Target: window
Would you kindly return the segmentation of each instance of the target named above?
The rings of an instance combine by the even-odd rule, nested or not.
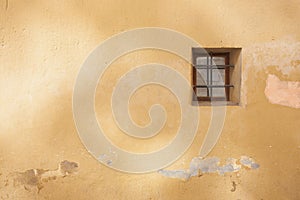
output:
[[[197,101],[201,105],[210,105],[213,101],[215,105],[239,105],[240,77],[240,58],[241,48],[216,48],[212,49],[192,48],[192,65],[193,63],[192,78],[193,82],[192,82],[194,93],[193,97],[193,101]]]

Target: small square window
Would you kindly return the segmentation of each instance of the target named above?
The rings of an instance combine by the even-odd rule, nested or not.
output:
[[[214,105],[238,105],[240,98],[240,71],[240,58],[241,48],[206,48],[205,51],[201,48],[192,48],[193,78],[193,91],[194,89],[193,101],[197,101],[201,105],[211,105],[211,102],[214,102]]]

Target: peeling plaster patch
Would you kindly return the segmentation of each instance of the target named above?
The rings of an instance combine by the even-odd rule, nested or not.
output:
[[[46,182],[50,180],[54,180],[58,177],[64,177],[77,172],[78,168],[79,167],[77,163],[65,160],[59,163],[58,168],[57,170],[53,170],[35,169],[26,170],[25,172],[18,172],[14,173],[13,177],[13,185],[14,187],[19,186],[24,186],[24,190],[31,191],[35,186],[38,190],[38,192],[44,187],[42,182]]]
[[[300,82],[285,81],[281,81],[277,76],[269,74],[267,79],[266,82],[265,94],[270,103],[275,104],[277,104],[294,108],[300,108]]]
[[[244,166],[251,169],[255,169],[259,168],[259,164],[258,164],[251,158],[247,156],[242,156],[240,160],[240,163]]]
[[[41,174],[45,172],[45,170],[35,169],[31,169],[24,172],[20,172],[16,173],[16,178],[14,178],[14,186],[23,185],[26,190],[31,191],[31,187],[35,187],[36,186],[39,192],[43,187],[43,185],[41,179]]]
[[[59,166],[61,174],[63,175],[61,176],[64,176],[75,173],[76,172],[77,172],[79,166],[78,163],[74,162],[70,162],[70,161],[65,160],[61,162]]]
[[[226,162],[226,165],[219,167],[218,172],[219,170],[219,173],[223,175],[224,173],[231,172],[236,172],[240,170],[241,169],[241,165],[239,165],[235,162],[237,162],[237,159],[232,158],[228,158]]]
[[[262,43],[256,44],[243,48],[243,63],[246,63],[243,67],[242,80],[241,101],[244,107],[247,103],[247,94],[250,89],[246,87],[246,83],[249,76],[250,69],[254,70],[255,76],[259,72],[265,70],[270,66],[277,66],[277,70],[281,72],[284,75],[288,75],[294,70],[300,70],[300,42],[296,40],[293,37],[289,36],[280,40],[276,40],[271,42],[266,43]]]
[[[57,170],[48,170],[41,175],[41,178],[44,179],[56,177],[64,177],[77,172],[77,171],[79,167],[77,163],[73,162],[72,162],[65,160],[60,163]]]
[[[162,175],[167,177],[180,179],[184,180],[188,180],[190,177],[192,175],[185,170],[159,170],[158,173]]]
[[[226,173],[236,172],[242,169],[242,166],[244,166],[251,169],[255,169],[259,168],[259,164],[255,163],[255,161],[251,158],[247,156],[242,156],[239,161],[242,165],[237,164],[238,159],[232,158],[228,158],[225,165],[221,166],[220,165],[220,159],[216,157],[206,158],[207,159],[202,159],[198,157],[193,158],[190,164],[190,166],[188,170],[165,170],[163,169],[158,171],[158,173],[166,177],[172,178],[176,178],[184,180],[188,180],[191,177],[200,176],[205,173],[220,173],[218,174],[223,175]]]
[[[216,157],[208,158],[203,160],[198,157],[194,158],[193,158],[190,165],[190,172],[193,176],[197,176],[200,169],[202,173],[213,173],[218,171],[218,166],[220,162],[220,159]]]

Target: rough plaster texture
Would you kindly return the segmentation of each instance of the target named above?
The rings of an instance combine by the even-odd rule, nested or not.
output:
[[[300,17],[300,4],[298,0],[228,1],[217,0],[211,1],[191,1],[155,0],[151,1],[119,0],[84,1],[80,0],[68,1],[30,1],[0,0],[0,7],[0,192],[0,198],[5,199],[246,199],[300,199],[299,189],[300,137],[299,133],[300,113],[299,109],[269,103],[264,93],[268,73],[274,74],[284,81],[300,81],[300,61],[299,57],[300,29],[297,25]],[[229,157],[237,158],[244,154],[253,157],[260,165],[260,169],[249,171],[245,169],[238,172],[221,176],[214,174],[192,178],[187,182],[164,177],[157,173],[134,175],[117,172],[98,163],[86,150],[78,138],[72,116],[72,92],[76,76],[87,55],[101,42],[112,35],[122,31],[145,26],[155,26],[173,29],[184,33],[193,38],[205,47],[242,47],[243,65],[242,99],[243,107],[228,107],[224,129],[220,140],[209,156],[218,156],[222,161]],[[132,117],[138,125],[146,125],[149,121],[148,110],[151,105],[158,102],[164,106],[168,116],[167,123],[158,136],[148,140],[139,141],[122,134],[113,121],[110,104],[110,98],[114,85],[122,74],[138,65],[151,62],[159,62],[172,67],[189,79],[190,71],[189,65],[176,56],[163,52],[147,50],[126,55],[117,60],[104,75],[100,81],[96,96],[96,106],[97,116],[111,140],[122,148],[136,152],[149,152],[166,145],[175,134],[180,120],[180,110],[176,99],[171,92],[158,86],[146,86],[137,91],[131,99],[129,107]],[[53,169],[63,160],[70,160],[80,165],[78,173],[67,177],[49,181],[39,190],[10,184],[14,179],[13,173],[35,172],[29,170],[36,169],[46,170]],[[197,155],[208,127],[211,111],[210,107],[202,107],[199,130],[194,143],[184,156],[167,169],[188,169],[190,160]]]

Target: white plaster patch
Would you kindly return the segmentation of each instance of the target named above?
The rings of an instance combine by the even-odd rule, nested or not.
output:
[[[188,180],[191,176],[191,174],[185,170],[159,170],[158,173],[164,176],[171,178],[175,178],[184,180]]]
[[[190,164],[190,166],[188,170],[165,170],[163,169],[158,171],[158,173],[166,177],[179,179],[186,180],[190,179],[190,177],[198,176],[205,173],[217,173],[221,175],[223,175],[226,173],[236,172],[242,169],[242,166],[247,167],[245,168],[255,169],[259,168],[259,164],[258,164],[251,158],[247,156],[241,156],[240,160],[238,161],[242,164],[237,164],[238,159],[232,158],[228,158],[225,165],[220,165],[220,159],[216,157],[206,158],[207,159],[202,159],[198,157],[193,158]]]
[[[236,172],[240,170],[241,169],[241,165],[239,165],[235,162],[237,162],[237,159],[233,158],[228,158],[226,162],[226,165],[219,167],[218,172],[223,175],[224,174],[228,172]]]
[[[277,104],[294,108],[300,108],[300,82],[285,81],[281,81],[277,76],[269,74],[267,79],[266,82],[265,94],[270,103],[275,104]]]
[[[255,169],[259,168],[259,164],[258,164],[251,158],[247,156],[241,156],[240,163],[244,166],[251,169]]]

